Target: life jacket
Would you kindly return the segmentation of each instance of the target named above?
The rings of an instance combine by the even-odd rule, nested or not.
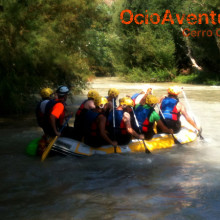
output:
[[[146,133],[149,132],[149,131],[152,127],[152,123],[149,122],[149,120],[151,113],[155,110],[152,108],[145,109],[147,108],[145,108],[141,105],[140,105],[135,109],[135,113],[137,120],[139,124],[140,129],[142,133]],[[135,130],[137,130],[136,128]]]
[[[128,134],[125,123],[124,124],[123,117],[124,111],[122,110],[115,110],[115,128],[113,126],[113,111],[110,112],[108,118],[107,124],[109,132],[112,132],[114,128],[117,136],[118,135],[126,135]]]
[[[83,102],[78,109],[76,113],[76,117],[80,115],[84,108],[85,103],[89,100],[87,99],[83,101]]]
[[[84,108],[85,103],[89,100],[87,99],[84,101],[83,102],[78,109],[75,115],[74,127],[80,132],[82,133],[84,128],[85,113],[89,110]]]
[[[48,101],[45,108],[45,112],[43,117],[43,121],[42,128],[45,134],[52,137],[56,135],[53,128],[52,127],[50,120],[50,116],[53,109],[54,105],[58,103],[62,103],[63,104],[60,100],[55,100],[53,99]],[[63,118],[64,115],[61,115],[63,116],[58,119],[56,119],[56,127],[58,131],[61,127]]]
[[[131,99],[133,100],[135,106],[135,102],[136,98],[141,94],[139,93],[134,93],[136,94],[132,95]]]
[[[38,103],[36,108],[35,111],[37,122],[40,127],[42,127],[44,122],[44,117],[46,105],[49,101],[49,99],[44,99],[46,100],[42,100]],[[42,104],[44,104],[44,109],[42,109]]]
[[[84,122],[86,123],[84,127],[85,127],[85,133],[86,135],[95,137],[98,136],[99,132],[98,127],[96,121],[97,117],[101,114],[96,112],[95,112],[91,110],[88,110],[85,116],[85,120]]]
[[[40,106],[42,101],[40,101],[37,105],[36,110],[35,108],[35,113],[38,125],[41,127],[43,126],[43,125],[44,116],[40,109]]]
[[[52,99],[51,101],[50,99],[45,108],[45,110],[44,119],[46,123],[48,123],[49,126],[50,122],[50,115],[54,106],[58,103],[62,103],[62,102],[58,100]],[[56,120],[57,127],[61,126],[60,125],[59,120]]]
[[[179,100],[174,98],[166,97],[162,100],[161,107],[160,107],[162,112],[165,119],[170,119],[175,121],[179,120],[180,116],[180,113],[178,112],[176,107],[178,102],[179,102]]]

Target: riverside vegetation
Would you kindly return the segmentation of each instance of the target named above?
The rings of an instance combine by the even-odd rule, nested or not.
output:
[[[210,14],[213,10],[216,14],[220,14],[220,5],[218,0],[211,0],[196,1],[187,0],[183,1],[177,0],[166,1],[162,0],[135,0],[122,0],[108,1],[108,5],[102,0],[43,0],[0,0],[0,32],[1,36],[0,43],[0,89],[1,113],[23,113],[35,100],[35,95],[43,86],[50,86],[54,88],[62,83],[73,88],[73,92],[78,92],[86,86],[86,81],[92,76],[119,76],[130,82],[166,82],[171,81],[189,83],[210,84],[219,85],[220,57],[220,37],[215,33],[219,27],[218,18],[213,22],[191,25],[187,23],[180,24],[176,21],[173,25],[168,22],[164,25],[150,23],[141,25],[134,23],[127,25],[121,22],[120,15],[123,10],[128,9],[134,14],[146,14],[146,9],[149,16],[155,12],[162,17],[167,9],[173,14]],[[182,33],[186,28],[197,31],[212,31],[213,36],[192,36],[184,37]],[[123,18],[129,20],[129,13]]]

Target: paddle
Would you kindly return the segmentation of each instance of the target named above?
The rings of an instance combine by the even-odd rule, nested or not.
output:
[[[55,136],[49,144],[43,153],[41,159],[42,163],[44,161],[52,148],[58,137],[59,136]],[[59,132],[63,132],[62,131],[68,122],[71,117],[70,115],[64,124],[61,128]]]
[[[133,107],[131,107],[134,115],[135,121],[136,124],[139,130],[139,133],[141,133],[140,127],[137,119],[135,113],[133,109]],[[145,148],[145,153],[146,153],[150,154],[151,152],[150,151],[147,147],[144,140],[142,140]]]
[[[189,104],[188,100],[184,91],[182,87],[182,91],[186,104],[187,102],[187,106],[189,110],[192,114],[192,118],[195,124],[196,124],[196,119],[195,121],[194,115],[192,111],[191,106]],[[203,139],[204,141],[204,137],[201,135],[202,131],[202,127],[199,132],[198,130],[198,135],[202,141]]]
[[[113,130],[114,138],[114,142],[116,140],[115,127],[115,98],[113,98],[113,103],[112,101],[113,105]],[[116,147],[114,145],[114,153],[118,153],[116,151]]]
[[[165,121],[163,121],[166,126],[167,126],[167,122],[166,124],[165,118],[158,104],[157,103],[157,108],[158,106],[159,111],[162,116],[164,120]],[[173,134],[171,134],[174,139],[175,143],[180,144],[182,143],[180,142],[179,142]]]

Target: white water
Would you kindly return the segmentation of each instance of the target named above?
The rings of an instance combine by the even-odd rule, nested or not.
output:
[[[220,123],[220,87],[183,85],[192,110],[202,124],[205,141],[198,140],[197,142],[167,150],[160,151],[151,155],[143,154],[96,156],[87,158],[62,157],[58,156],[47,158],[43,164],[39,158],[28,157],[24,152],[26,145],[41,134],[41,130],[37,128],[33,116],[25,117],[25,120],[13,119],[9,121],[4,119],[1,120],[1,132],[0,141],[1,145],[0,162],[1,175],[0,202],[1,219],[8,219],[87,219],[114,219],[118,220],[141,219],[220,219],[220,213],[219,209],[220,203],[220,158],[220,137],[219,133]],[[117,87],[121,92],[120,97],[126,94],[131,95],[139,90],[143,85],[118,82],[118,79],[103,78],[96,81],[90,86],[97,89],[103,95],[107,95],[108,88]],[[155,94],[159,96],[165,94],[169,84],[153,84]],[[80,96],[76,99],[77,103],[68,107],[71,109],[79,103]],[[179,98],[184,101],[183,97]]]

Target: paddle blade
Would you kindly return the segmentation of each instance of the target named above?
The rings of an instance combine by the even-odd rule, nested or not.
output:
[[[148,149],[146,145],[144,139],[143,142],[145,149],[145,153],[150,154],[151,154],[150,150]]]
[[[202,128],[200,126],[200,132],[199,130],[198,135],[202,141],[203,139],[204,141],[204,137],[202,135]]]
[[[174,138],[174,143],[177,144],[181,144],[181,142],[173,135],[175,134],[172,134],[173,140]]]
[[[58,137],[57,135],[50,143],[43,153],[41,159],[42,163],[44,161],[52,148],[53,144],[54,144]]]

